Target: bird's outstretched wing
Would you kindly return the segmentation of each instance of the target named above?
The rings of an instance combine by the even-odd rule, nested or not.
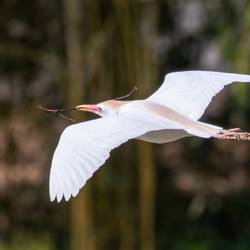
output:
[[[51,202],[56,198],[59,203],[64,196],[66,201],[72,196],[76,196],[80,189],[93,174],[109,157],[110,151],[128,140],[140,136],[153,128],[150,124],[146,124],[136,120],[132,122],[128,117],[122,116],[114,115],[81,123],[67,127],[62,134],[58,145],[54,153],[51,167],[49,189]]]
[[[149,100],[171,108],[180,113],[188,116],[193,119],[198,120],[202,115],[214,96],[220,91],[225,87],[223,86],[230,84],[234,82],[250,82],[250,75],[237,74],[216,72],[208,71],[185,71],[181,72],[176,72],[165,75],[165,79],[161,87],[152,95],[147,99]]]

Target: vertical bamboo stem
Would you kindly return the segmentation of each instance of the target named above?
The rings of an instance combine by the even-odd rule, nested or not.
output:
[[[138,142],[138,164],[139,186],[140,215],[140,245],[142,250],[153,250],[156,248],[155,231],[155,181],[156,177],[155,172],[155,167],[153,153],[153,145],[145,142]],[[147,4],[143,5],[140,25],[142,30],[141,45],[144,48],[141,51],[141,64],[140,75],[141,75],[139,88],[142,90],[144,98],[153,89],[152,87],[156,79],[157,72],[154,49],[154,45],[156,34],[157,14],[157,9],[155,3]]]
[[[124,56],[126,68],[126,77],[129,82],[135,82],[139,85],[140,93],[142,97],[149,93],[156,78],[156,69],[154,61],[153,42],[154,42],[157,17],[156,9],[151,9],[155,7],[155,5],[145,4],[139,6],[129,1],[118,0],[113,2],[115,3],[123,45]],[[139,193],[140,214],[139,218],[140,224],[140,245],[142,249],[155,250],[155,168],[153,160],[153,155],[152,144],[138,142],[137,146],[138,150],[138,171],[139,177],[138,181]],[[130,224],[126,224],[123,219],[124,224],[122,224],[121,231],[122,234],[121,249],[126,249],[127,245],[128,247],[127,232],[126,235],[124,229],[131,233],[136,231],[132,228],[128,230]],[[132,10],[137,12],[137,16],[132,14]],[[133,245],[130,239],[130,250]],[[143,18],[138,18],[139,16]]]
[[[121,55],[119,66],[124,68],[118,70],[121,72],[121,77],[124,81],[122,82],[127,85],[127,84],[136,82],[137,65],[138,59],[137,55],[139,54],[137,49],[136,36],[136,22],[135,18],[132,14],[131,9],[133,3],[128,0],[113,0],[114,7],[115,11],[115,16],[119,30],[120,41]],[[131,193],[131,189],[133,182],[133,178],[135,170],[132,165],[132,161],[122,161],[120,165],[121,172],[124,179],[120,189],[120,195],[119,199],[120,209],[120,244],[119,250],[135,249],[136,243],[136,231],[135,224],[133,218],[134,211],[133,210],[134,206],[131,206],[131,199],[136,198]],[[127,158],[129,153],[131,149],[129,147],[122,153],[121,157]],[[131,88],[131,86],[125,88]]]
[[[64,0],[64,10],[65,26],[67,43],[66,50],[68,62],[68,71],[70,83],[68,91],[68,100],[69,106],[74,106],[83,102],[83,83],[84,81],[83,66],[82,52],[80,39],[81,33],[81,9],[80,0]],[[77,198],[73,199],[71,203],[71,246],[72,250],[90,250],[94,249],[94,241],[92,231],[92,220],[90,210],[90,204],[91,196],[88,184],[80,193]]]
[[[140,213],[140,241],[141,249],[146,250],[151,250],[155,249],[155,189],[155,174],[153,157],[152,146],[151,144],[144,142],[138,142],[137,147],[138,145],[138,155],[139,177]]]

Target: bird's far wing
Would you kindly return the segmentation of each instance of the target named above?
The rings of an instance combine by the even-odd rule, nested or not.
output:
[[[72,196],[76,196],[80,189],[93,174],[109,157],[110,151],[128,140],[139,136],[151,130],[151,126],[139,121],[131,121],[129,117],[115,115],[103,118],[92,120],[67,127],[62,134],[53,156],[50,174],[49,192],[51,201],[52,201],[56,198],[59,203],[64,195],[66,202]]]
[[[214,96],[220,91],[225,87],[223,86],[230,84],[234,82],[250,82],[250,75],[227,73],[216,72],[208,71],[185,71],[181,72],[176,72],[165,75],[165,79],[161,87],[152,95],[147,99],[149,100],[171,108],[180,113],[188,116],[193,119],[198,120],[202,115]]]

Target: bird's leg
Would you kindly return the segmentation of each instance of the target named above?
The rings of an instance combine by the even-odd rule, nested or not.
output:
[[[226,131],[233,132],[243,132],[241,128],[231,128],[233,129],[229,129]]]
[[[218,139],[232,140],[243,141],[250,141],[250,133],[248,132],[244,132],[239,128],[234,128],[232,129],[224,130],[220,131],[217,135],[213,136]]]
[[[71,110],[76,110],[75,106],[74,108],[65,108],[61,109],[51,108],[46,108],[42,106],[36,106],[39,108],[48,112],[48,113],[45,114],[46,117],[57,114],[61,117],[66,120],[68,120],[72,122],[74,122],[76,121],[71,118],[67,116],[66,116],[63,114],[61,113],[63,112]]]

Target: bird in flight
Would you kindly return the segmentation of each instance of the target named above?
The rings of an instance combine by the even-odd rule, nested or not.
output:
[[[124,101],[120,99],[108,100],[98,104],[84,105],[77,106],[73,109],[90,112],[97,114],[100,118],[68,126],[63,132],[53,156],[50,173],[49,188],[50,200],[60,202],[64,196],[67,202],[71,197],[75,197],[86,182],[105,162],[109,158],[111,150],[117,147],[131,139],[137,139],[154,143],[166,143],[190,136],[195,136],[203,138],[231,139],[242,140],[250,140],[250,134],[242,131],[237,128],[227,130],[217,126],[199,121],[204,112],[214,96],[227,85],[236,82],[250,82],[250,75],[204,71],[182,71],[167,74],[163,83],[157,91],[144,100]]]

